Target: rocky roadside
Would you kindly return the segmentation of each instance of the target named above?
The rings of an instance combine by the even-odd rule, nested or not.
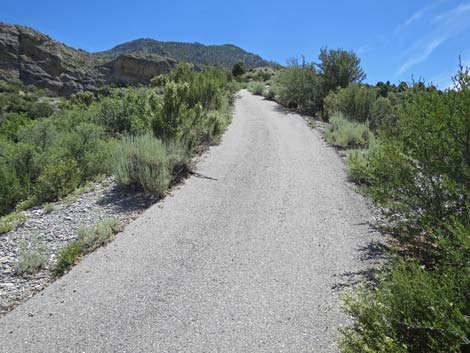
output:
[[[121,224],[126,225],[139,216],[144,210],[157,201],[155,197],[141,193],[129,192],[119,188],[113,178],[109,178],[79,195],[72,195],[63,200],[50,204],[49,209],[42,206],[35,207],[23,212],[27,220],[22,226],[8,233],[0,235],[0,318],[20,303],[46,287],[54,279],[52,272],[58,252],[71,240],[75,239],[77,235],[77,229],[81,226],[91,226],[102,220],[112,218],[117,219]],[[35,243],[45,245],[48,259],[45,267],[38,272],[30,275],[20,275],[14,270],[23,244]]]

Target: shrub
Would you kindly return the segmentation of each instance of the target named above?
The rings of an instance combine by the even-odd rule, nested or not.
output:
[[[115,166],[114,174],[119,184],[129,187],[136,187],[144,190],[147,192],[156,194],[162,196],[169,186],[171,181],[171,173],[168,161],[168,155],[166,147],[162,142],[151,135],[148,134],[140,137],[125,137],[118,145],[114,154]]]
[[[429,233],[428,229],[445,230],[449,219],[456,216],[463,224],[470,225],[470,188],[470,139],[470,88],[465,87],[457,91],[449,91],[443,94],[433,91],[417,94],[412,101],[404,106],[394,130],[381,136],[380,151],[367,156],[367,162],[369,166],[371,187],[368,191],[375,201],[384,205],[402,221],[398,230],[400,237],[409,236],[421,236]]]
[[[47,252],[47,248],[45,244],[41,244],[37,239],[33,239],[33,240],[30,244],[24,243],[21,244],[17,261],[15,264],[15,272],[20,275],[28,274],[32,274],[38,271],[46,265],[48,260]]]
[[[79,186],[80,182],[80,171],[76,162],[70,159],[52,159],[42,172],[37,182],[36,188],[36,192],[40,200],[49,201],[55,200],[66,195]]]
[[[75,264],[80,254],[80,245],[78,241],[71,241],[63,248],[62,248],[58,254],[57,261],[53,271],[55,276],[60,276],[64,274],[69,268]]]
[[[428,271],[414,261],[402,261],[395,262],[388,274],[382,276],[374,290],[363,286],[354,293],[346,297],[345,308],[354,319],[354,323],[343,331],[344,336],[340,342],[340,347],[343,353],[377,352],[392,353],[401,352],[405,353],[451,352],[460,353],[465,346],[468,350],[470,303],[470,267],[447,267],[434,271]]]
[[[371,186],[374,182],[374,164],[370,162],[373,159],[379,159],[384,158],[379,154],[382,152],[381,139],[371,138],[367,149],[356,149],[348,151],[347,160],[347,172],[350,179],[360,184]]]
[[[327,117],[332,116],[335,112],[340,112],[351,120],[359,122],[368,122],[371,129],[375,131],[380,125],[390,120],[392,115],[392,106],[388,98],[381,97],[377,97],[377,90],[366,86],[362,86],[358,84],[351,84],[346,88],[340,89],[336,92],[331,91],[324,101],[324,110]]]
[[[24,194],[19,181],[16,175],[0,157],[0,216],[5,214],[13,210],[18,201],[24,196]]]
[[[117,93],[103,99],[95,106],[96,111],[94,121],[99,125],[103,126],[108,133],[112,135],[125,134],[134,134],[132,135],[144,134],[150,129],[151,123],[151,116],[148,110],[148,101],[149,97],[152,93],[149,89],[141,88],[131,88],[122,93]]]
[[[287,68],[280,71],[279,75],[274,79],[274,83],[279,89],[278,99],[281,104],[287,107],[296,109],[302,112],[314,115],[322,109],[322,100],[321,91],[319,86],[320,82],[319,77],[315,69],[314,64],[309,64],[304,61],[301,63],[296,59],[292,59]]]
[[[77,232],[77,239],[69,242],[59,253],[57,261],[54,270],[54,274],[57,276],[63,275],[68,269],[76,263],[79,257],[95,250],[99,247],[106,245],[112,238],[112,236],[122,231],[122,226],[118,220],[114,219],[101,220],[93,227],[80,227]]]
[[[252,93],[256,95],[262,95],[264,91],[265,87],[265,84],[262,82],[250,82],[248,85],[248,90]]]
[[[46,203],[43,207],[44,212],[46,213],[50,213],[54,211],[55,209],[54,205],[50,203]]]
[[[168,82],[168,76],[166,75],[160,75],[151,79],[150,82],[152,87],[164,87]]]
[[[271,100],[275,100],[278,93],[277,87],[275,87],[271,85],[272,86],[269,86],[264,90],[262,94],[266,99]]]
[[[362,123],[352,122],[346,119],[339,114],[336,114],[330,120],[330,126],[326,133],[327,142],[336,146],[347,148],[356,148],[367,147],[368,144],[371,138],[371,134],[366,124]]]
[[[177,136],[179,128],[182,124],[184,117],[183,115],[188,111],[187,99],[189,92],[189,86],[187,83],[181,84],[170,82],[165,87],[163,99],[161,102],[158,101],[154,103],[156,114],[152,122],[154,135],[166,141],[173,139]]]
[[[234,65],[232,71],[233,76],[238,77],[236,76],[240,76],[244,74],[246,70],[244,63],[241,61],[237,61]]]
[[[348,51],[341,49],[333,50],[322,47],[319,57],[320,62],[317,65],[318,71],[321,81],[322,99],[331,91],[334,91],[339,88],[345,88],[351,83],[360,83],[367,77],[360,65],[360,58],[352,51]]]
[[[122,226],[118,220],[114,219],[109,219],[98,222],[94,227],[80,227],[77,232],[77,240],[80,245],[80,253],[87,253],[93,251],[99,247],[106,245],[111,239],[114,234],[116,234],[122,230]]]
[[[13,212],[5,216],[0,217],[0,234],[3,234],[11,231],[22,225],[26,222],[26,216],[20,213]]]

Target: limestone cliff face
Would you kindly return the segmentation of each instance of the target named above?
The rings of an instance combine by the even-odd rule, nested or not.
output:
[[[59,94],[66,95],[86,89],[91,91],[101,85],[112,83],[147,83],[150,78],[160,74],[169,72],[176,64],[174,60],[164,58],[154,55],[124,54],[108,62],[104,62],[94,55],[81,50],[72,48],[54,40],[48,36],[27,27],[0,23],[0,80],[14,81],[19,80],[27,84],[32,84],[49,89]]]
[[[107,78],[108,82],[113,83],[133,84],[138,83],[147,82],[152,78],[161,74],[169,73],[176,65],[176,61],[168,58],[164,58],[154,55],[145,55],[138,53],[132,54],[124,54],[119,56],[115,59],[104,64],[100,67],[107,69]]]

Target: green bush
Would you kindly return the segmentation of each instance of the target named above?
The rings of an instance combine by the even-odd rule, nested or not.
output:
[[[94,121],[99,125],[103,126],[108,133],[112,135],[127,134],[131,134],[135,135],[144,134],[149,131],[151,124],[151,116],[148,105],[149,96],[153,94],[150,90],[143,88],[131,88],[123,92],[118,92],[101,100],[92,110],[96,110]]]
[[[283,105],[290,108],[294,108],[302,112],[314,115],[322,109],[322,100],[320,84],[320,79],[315,69],[314,64],[309,64],[304,62],[300,63],[296,59],[292,59],[286,69],[281,70],[278,76],[274,79],[274,83],[278,88],[279,93],[278,98],[279,102]]]
[[[367,124],[349,121],[339,114],[333,115],[330,120],[330,126],[326,132],[326,136],[327,142],[333,145],[345,148],[356,148],[367,147],[372,136],[368,128]]]
[[[169,164],[167,150],[165,146],[162,142],[151,135],[149,134],[139,137],[125,137],[118,145],[114,154],[115,166],[114,174],[119,184],[129,187],[134,187],[162,196],[169,186],[171,182],[171,172]]]
[[[462,89],[441,94],[434,91],[424,92],[415,96],[413,101],[404,106],[393,131],[381,136],[380,150],[366,156],[369,173],[368,179],[371,186],[368,191],[375,201],[384,205],[402,221],[398,230],[400,237],[409,236],[421,236],[428,233],[429,229],[445,229],[449,219],[456,216],[463,224],[470,225],[470,139],[470,88],[465,85]]]
[[[45,205],[44,203],[43,209],[46,214],[53,212],[55,209],[54,205],[50,203],[46,203]]]
[[[348,151],[347,160],[347,172],[351,180],[359,184],[370,186],[374,183],[374,165],[370,160],[377,159],[381,159],[384,157],[380,155],[383,152],[380,139],[371,138],[367,149],[355,149]]]
[[[88,253],[93,251],[102,246],[106,245],[111,239],[113,235],[118,233],[118,232],[122,231],[122,226],[118,220],[114,219],[109,219],[98,222],[94,227],[80,227],[77,232],[77,240],[80,245],[80,253]]]
[[[46,265],[48,260],[47,252],[47,248],[45,244],[41,244],[37,239],[33,239],[33,240],[30,244],[24,243],[20,244],[20,248],[19,253],[17,260],[15,264],[15,272],[20,275],[28,274],[32,274],[38,271]]]
[[[354,323],[344,330],[340,346],[343,352],[453,352],[458,353],[469,352],[470,345],[470,138],[470,70],[461,68],[455,79],[456,87],[443,93],[431,88],[426,90],[417,84],[404,102],[394,126],[383,130],[378,141],[371,144],[369,150],[350,152],[348,160],[349,173],[355,179],[369,186],[365,191],[393,217],[389,229],[401,242],[400,247],[396,248],[397,259],[383,271],[377,285],[373,288],[363,287],[346,299],[346,308]]]
[[[91,252],[95,250],[99,247],[103,246],[109,243],[114,235],[122,231],[122,226],[118,220],[114,219],[107,219],[98,222],[94,227],[80,227],[77,232],[77,236],[76,240],[71,241],[59,252],[56,264],[54,270],[54,274],[57,276],[63,275],[66,271],[76,263],[79,257]]]
[[[20,213],[14,212],[7,215],[0,217],[0,234],[3,234],[11,231],[22,225],[26,222],[26,216]]]
[[[185,83],[181,84],[170,82],[165,86],[163,101],[158,101],[154,103],[156,114],[152,122],[154,135],[166,141],[168,141],[176,138],[180,127],[185,119],[184,115],[187,114],[189,109],[187,101],[189,93],[189,84]]]
[[[256,95],[262,95],[264,91],[265,87],[265,84],[262,82],[250,82],[248,85],[248,90],[252,93]]]
[[[377,89],[357,84],[351,84],[346,88],[340,89],[336,92],[332,91],[325,97],[324,104],[324,110],[327,117],[332,116],[335,112],[340,112],[351,120],[359,122],[368,122],[371,129],[375,131],[380,125],[390,120],[393,114],[392,110],[392,106],[388,98],[381,97],[377,97]]]
[[[65,196],[80,185],[80,170],[77,163],[73,160],[67,159],[53,159],[43,170],[36,184],[36,193],[42,201],[52,201],[58,198]]]
[[[177,143],[182,151],[181,163],[185,164],[188,155],[196,150],[201,143],[211,143],[216,140],[230,120],[230,112],[226,106],[233,103],[235,88],[231,81],[231,74],[223,69],[215,68],[197,69],[187,64],[181,64],[168,75],[158,78],[164,86],[157,89],[148,87],[105,89],[95,93],[85,92],[76,94],[69,99],[50,98],[46,92],[16,84],[0,83],[0,216],[12,212],[17,204],[25,205],[32,201],[38,203],[57,199],[92,180],[97,175],[108,174],[112,171],[114,162],[111,157],[118,140],[123,136],[142,136],[152,132],[167,145]]]
[[[68,269],[76,263],[80,254],[81,250],[81,244],[77,241],[70,241],[65,247],[60,250],[57,257],[57,261],[53,271],[55,276],[60,276],[64,274]]]
[[[265,88],[262,94],[266,99],[271,100],[275,100],[279,93],[278,87],[273,85],[271,85]]]
[[[470,321],[470,268],[467,261],[466,267],[446,266],[433,271],[426,270],[416,262],[403,260],[395,262],[388,274],[383,275],[374,290],[363,286],[345,298],[346,310],[354,319],[354,323],[343,331],[344,335],[339,345],[343,353],[375,352],[392,353],[400,352],[409,353],[449,352],[460,353],[469,347]],[[470,234],[467,229],[467,247]]]
[[[340,88],[346,88],[349,84],[362,82],[367,77],[360,65],[360,59],[355,52],[341,49],[333,50],[325,48],[322,48],[319,57],[320,62],[316,64],[321,82],[320,87],[323,99],[330,91],[334,91]]]
[[[243,75],[245,73],[246,69],[244,64],[243,61],[237,61],[234,65],[232,71],[233,76],[235,76],[235,77]]]

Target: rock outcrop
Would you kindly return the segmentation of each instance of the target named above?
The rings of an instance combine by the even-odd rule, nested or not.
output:
[[[177,65],[175,60],[154,55],[138,53],[134,53],[132,54],[123,54],[99,67],[103,68],[107,70],[107,81],[111,83],[131,84],[147,82],[152,78],[159,75],[168,73]]]
[[[177,63],[173,60],[154,55],[124,54],[105,62],[96,55],[80,50],[75,49],[52,39],[48,36],[27,27],[0,23],[0,79],[10,81],[19,80],[26,84],[31,84],[49,89],[61,95],[66,95],[83,90],[93,90],[102,85],[113,83],[147,83],[150,78],[160,74],[169,72]]]

